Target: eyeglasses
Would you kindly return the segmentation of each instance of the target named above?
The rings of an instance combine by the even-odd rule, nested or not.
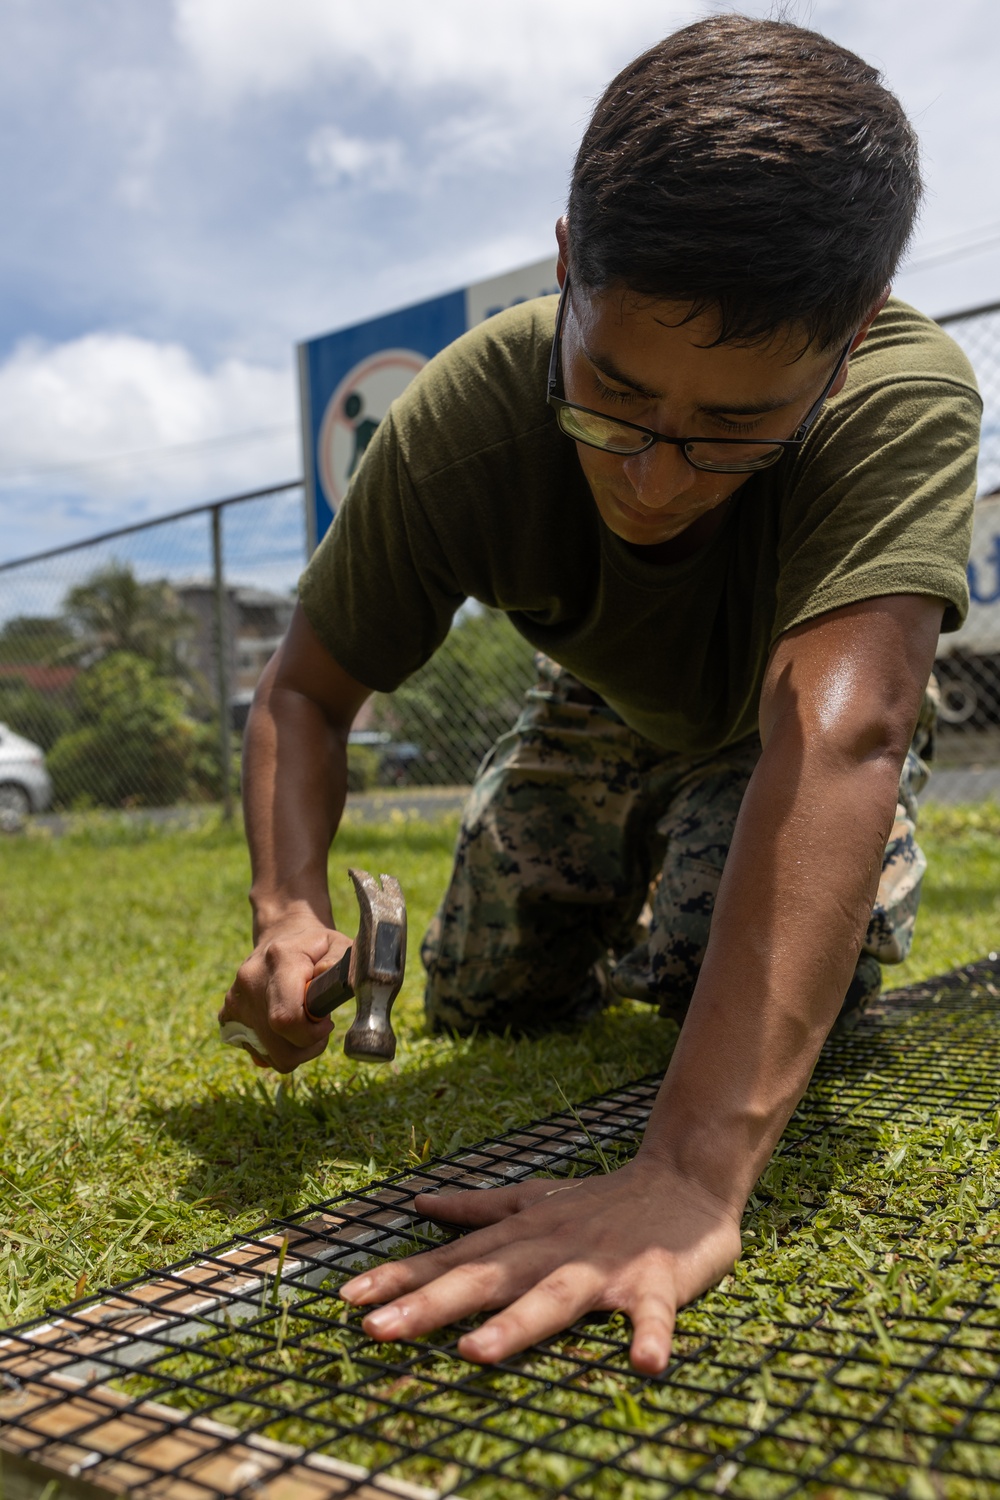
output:
[[[847,360],[854,337],[848,341],[820,395],[790,438],[675,438],[568,401],[556,392],[563,386],[561,362],[561,334],[571,283],[567,274],[560,298],[548,374],[547,401],[554,408],[561,431],[573,440],[594,448],[624,456],[631,456],[644,451],[658,442],[679,448],[690,465],[700,470],[723,473],[747,473],[768,468],[777,462],[786,451],[794,450],[802,444]]]

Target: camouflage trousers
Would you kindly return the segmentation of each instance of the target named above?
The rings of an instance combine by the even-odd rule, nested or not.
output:
[[[547,658],[539,657],[539,678],[514,729],[499,740],[479,770],[464,813],[449,888],[420,950],[428,975],[425,1004],[429,1020],[438,1029],[529,1032],[587,1015],[612,992],[656,1004],[663,1014],[683,1017],[706,949],[714,903],[744,792],[762,749],[757,735],[704,757],[665,752],[629,729],[601,698]],[[909,952],[926,861],[915,840],[916,795],[925,782],[936,710],[931,689],[901,776],[895,823],[887,845],[877,897],[845,1009],[859,1007],[880,989],[881,965],[900,962]]]

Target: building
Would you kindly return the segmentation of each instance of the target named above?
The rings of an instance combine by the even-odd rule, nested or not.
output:
[[[241,728],[254,689],[264,667],[278,646],[290,622],[295,602],[294,597],[250,586],[228,585],[225,589],[224,630],[226,646],[228,691],[234,714],[234,723]],[[173,585],[182,606],[195,623],[181,650],[187,669],[201,676],[211,690],[216,682],[215,648],[215,589],[212,581],[191,580]]]

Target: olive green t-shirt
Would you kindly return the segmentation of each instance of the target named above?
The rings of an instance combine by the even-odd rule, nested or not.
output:
[[[373,689],[389,692],[428,659],[445,637],[455,610],[470,597],[507,613],[519,633],[602,695],[632,728],[664,749],[701,754],[752,733],[768,654],[775,640],[793,626],[832,609],[880,595],[912,593],[945,599],[944,629],[955,630],[965,617],[980,404],[971,368],[961,351],[935,323],[899,301],[890,300],[853,356],[844,392],[827,403],[800,451],[746,480],[730,501],[719,531],[697,553],[675,564],[652,563],[610,531],[600,517],[580,468],[575,444],[560,432],[544,394],[557,299],[545,297],[497,315],[456,341],[428,364],[395,402],[374,436],[339,512],[301,580],[301,600],[308,619],[333,657],[353,677]]]

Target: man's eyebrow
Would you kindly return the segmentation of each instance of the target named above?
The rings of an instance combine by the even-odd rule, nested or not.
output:
[[[737,402],[730,404],[716,403],[700,405],[696,410],[701,414],[709,416],[759,416],[783,409],[805,399],[810,392],[806,391],[778,400],[761,399],[753,402]],[[596,352],[590,352],[584,347],[583,352],[588,361],[605,377],[649,399],[656,400],[663,399],[663,393],[649,388],[621,371],[609,356]]]
[[[763,400],[745,403],[700,405],[697,409],[702,414],[714,416],[757,416],[780,410],[797,402],[800,398],[794,396],[790,398],[774,401]]]
[[[592,353],[584,347],[583,351],[586,358],[598,371],[609,379],[634,391],[638,394],[654,400],[663,399],[663,393],[646,387],[621,371],[610,357],[599,353]]]

